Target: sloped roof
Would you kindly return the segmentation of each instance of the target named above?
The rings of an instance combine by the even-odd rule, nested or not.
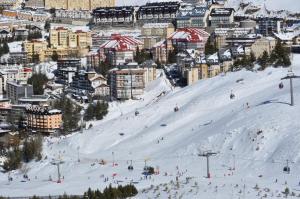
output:
[[[118,34],[113,34],[115,35],[112,35],[110,40],[104,43],[100,46],[100,48],[113,49],[117,50],[118,51],[136,50],[136,46],[144,44],[139,40],[132,38],[134,37],[126,36],[122,36]]]
[[[195,28],[179,28],[178,30],[173,33],[172,33],[168,39],[175,40],[181,40],[193,42],[203,41],[209,37],[209,33],[201,29]]]

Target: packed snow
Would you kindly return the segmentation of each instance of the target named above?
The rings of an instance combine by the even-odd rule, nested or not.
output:
[[[264,71],[252,72],[243,70],[238,72],[224,74],[210,79],[202,80],[191,86],[183,88],[173,88],[162,72],[158,79],[147,85],[146,91],[141,100],[131,100],[124,102],[114,102],[110,104],[110,112],[104,120],[95,122],[92,128],[81,133],[77,133],[59,138],[46,138],[44,143],[43,160],[39,162],[31,162],[18,171],[11,172],[12,182],[8,182],[8,173],[0,173],[0,195],[7,196],[41,195],[76,194],[82,194],[88,187],[101,189],[109,185],[126,184],[133,182],[139,190],[138,198],[157,198],[180,197],[189,199],[194,198],[218,198],[222,199],[243,198],[260,198],[266,195],[268,198],[283,197],[282,191],[287,187],[298,195],[300,191],[299,183],[300,179],[300,148],[300,80],[294,80],[295,96],[295,106],[290,106],[289,83],[284,81],[284,88],[279,90],[278,85],[288,72],[288,68],[268,68]],[[206,178],[206,159],[197,155],[208,150],[218,153],[210,158],[211,178]],[[142,174],[145,163],[159,170],[159,174],[146,178]],[[62,183],[57,183],[57,168],[50,163],[58,159],[65,161],[60,167],[63,179]],[[300,75],[300,55],[293,55],[293,70],[296,74]],[[290,161],[291,174],[283,173],[283,168],[286,164],[286,160]],[[28,170],[29,181],[23,179],[23,173]],[[131,159],[135,170],[127,171]],[[235,99],[230,99],[230,92],[235,93]],[[179,106],[179,111],[174,112],[175,106]],[[106,161],[105,165],[99,164],[102,160]],[[105,177],[109,178],[109,182],[104,182]],[[140,112],[136,117],[135,111]]]

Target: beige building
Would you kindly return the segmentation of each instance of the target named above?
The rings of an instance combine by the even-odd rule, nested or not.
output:
[[[55,110],[57,109],[50,110],[46,107],[35,106],[31,106],[27,108],[26,107],[27,124],[29,129],[33,131],[45,133],[52,133],[56,131],[57,129],[61,128],[62,122],[62,112],[59,110]]]
[[[28,56],[28,58],[32,59],[34,55],[38,55],[39,59],[41,62],[45,61],[50,60],[53,54],[56,53],[59,58],[63,58],[72,56],[75,57],[81,57],[85,56],[88,52],[89,48],[92,44],[91,33],[89,32],[85,32],[80,30],[74,31],[60,27],[60,28],[50,30],[50,48],[48,48],[48,44],[46,41],[36,40],[26,41],[23,43],[23,47]]]
[[[256,58],[257,58],[263,55],[264,50],[265,51],[269,54],[271,54],[272,50],[274,49],[276,44],[276,40],[272,37],[263,37],[259,39],[258,39],[253,43],[251,47],[251,51],[253,52]]]
[[[144,44],[144,48],[149,49],[150,49],[158,42],[169,37],[175,30],[174,25],[170,23],[148,23],[150,24],[145,24],[142,28],[141,34],[141,38]]]
[[[57,9],[76,10],[92,10],[98,7],[114,7],[115,5],[115,0],[45,0],[45,8],[48,9],[54,8]]]
[[[75,32],[71,30],[61,27],[58,28],[50,30],[50,44],[51,48],[87,48],[91,46],[92,45],[92,41],[91,32],[87,32],[79,30],[75,31]]]
[[[208,65],[205,63],[198,63],[196,62],[195,66],[188,68],[184,71],[184,77],[186,78],[187,84],[187,85],[191,85],[195,83],[196,82],[201,79],[205,79],[209,77],[208,70]]]
[[[25,52],[26,52],[29,59],[33,59],[34,55],[38,55],[40,59],[42,55],[43,55],[45,50],[47,50],[48,43],[46,41],[38,40],[30,40],[32,41],[27,41],[23,42],[23,47]]]
[[[157,64],[152,60],[149,60],[145,61],[145,62],[141,64],[139,68],[143,69],[145,71],[144,75],[144,79],[145,83],[146,84],[156,79],[157,77],[156,72]]]

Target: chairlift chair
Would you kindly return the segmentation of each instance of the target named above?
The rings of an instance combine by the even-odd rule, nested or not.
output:
[[[230,95],[230,99],[234,99],[235,97],[235,96],[232,92]]]
[[[279,89],[283,89],[284,86],[282,82],[279,84]]]
[[[174,109],[174,112],[178,112],[179,110],[178,106],[177,105]]]
[[[135,111],[135,116],[139,115],[139,111]]]
[[[134,169],[132,164],[132,160],[131,159],[130,164],[128,167],[128,170],[131,171]]]
[[[290,167],[289,166],[285,166],[283,169],[284,172],[289,174],[290,172]]]

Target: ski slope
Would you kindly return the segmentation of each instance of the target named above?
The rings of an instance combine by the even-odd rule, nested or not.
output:
[[[279,198],[283,197],[282,191],[287,187],[298,195],[300,191],[299,183],[300,159],[300,80],[294,80],[296,105],[292,107],[288,104],[290,99],[288,82],[284,82],[284,88],[280,90],[278,86],[281,78],[287,74],[288,69],[278,68],[268,68],[261,72],[240,71],[200,81],[193,85],[183,88],[172,88],[163,74],[147,86],[143,99],[134,101],[130,100],[122,103],[115,102],[110,105],[110,113],[103,121],[95,122],[93,127],[82,134],[78,133],[59,138],[47,138],[44,143],[43,158],[42,162],[31,162],[18,171],[14,171],[10,174],[13,178],[13,182],[8,182],[8,174],[0,173],[0,195],[6,196],[55,195],[66,193],[71,194],[82,194],[88,187],[101,189],[110,184],[114,185],[134,182],[140,192],[136,198],[175,198],[181,196],[186,199],[197,198],[218,198],[222,199],[243,198],[260,198],[266,194],[268,198]],[[197,155],[207,150],[219,153],[210,159],[211,165],[211,179],[206,179],[206,159]],[[146,164],[159,169],[160,173],[147,179],[141,174],[146,160]],[[63,183],[56,183],[57,175],[57,169],[51,162],[59,158],[65,162],[60,167],[63,178]],[[300,55],[293,55],[293,69],[296,74],[300,74]],[[291,174],[283,173],[287,158],[290,162]],[[30,181],[23,181],[23,172],[27,169]],[[134,171],[126,170],[131,160],[133,161]],[[236,97],[231,101],[229,97],[232,90]],[[107,161],[106,165],[99,164],[101,159]],[[176,105],[180,108],[178,112],[172,111]],[[104,177],[109,177],[109,181],[104,183]],[[134,113],[137,109],[140,113],[137,117]],[[177,175],[179,183],[174,183]],[[113,167],[113,161],[118,165]],[[250,104],[248,109],[246,103]],[[78,151],[80,162],[78,162]]]

